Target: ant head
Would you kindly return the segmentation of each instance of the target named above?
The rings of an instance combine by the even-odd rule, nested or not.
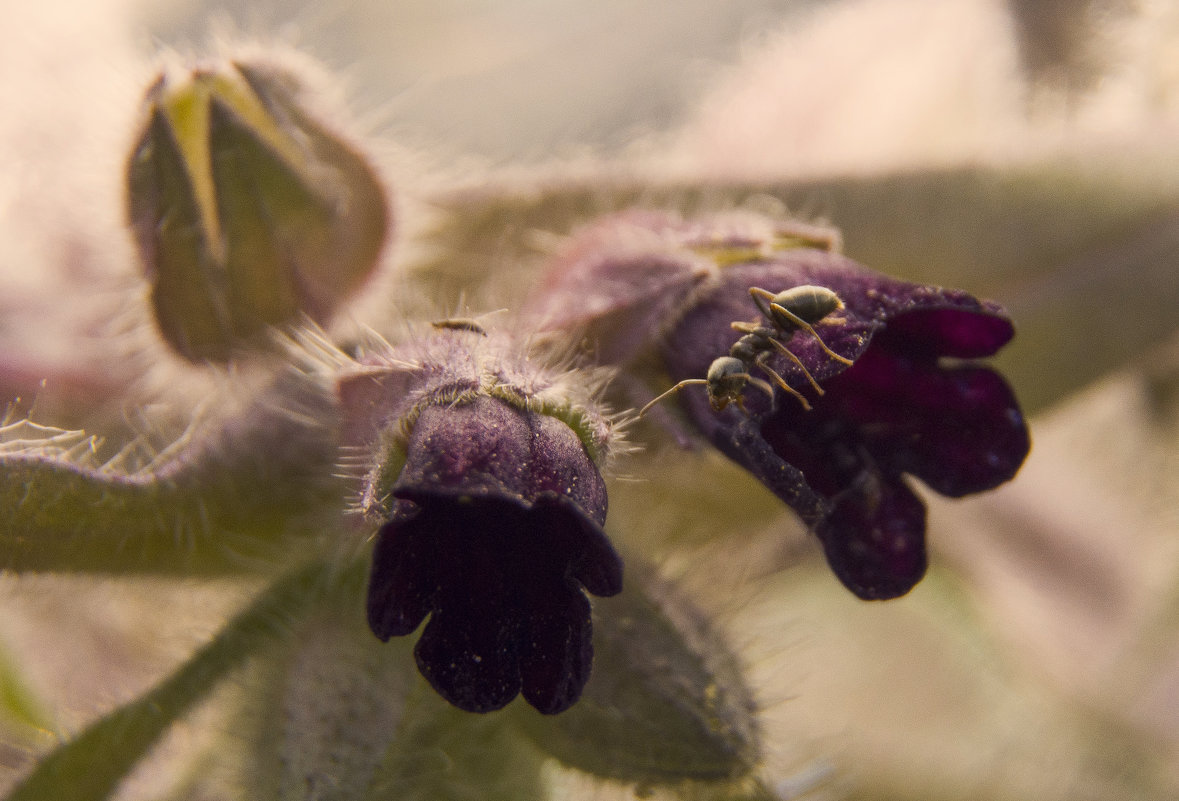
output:
[[[742,393],[749,379],[747,363],[732,356],[722,356],[712,361],[707,374],[707,388],[710,404],[714,411],[720,411],[727,407],[730,402],[739,401]]]

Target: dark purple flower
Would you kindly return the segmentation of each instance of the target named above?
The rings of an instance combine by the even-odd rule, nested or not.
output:
[[[764,323],[765,318],[748,293],[752,286],[775,292],[807,284],[834,290],[844,305],[814,325],[817,336],[838,355],[855,363],[850,367],[825,352],[817,338],[806,331],[785,331],[779,337],[825,392],[820,397],[800,367],[778,352],[768,354],[765,364],[810,401],[811,410],[779,388],[771,396],[750,384],[743,395],[745,412],[733,405],[715,412],[702,389],[686,388],[678,394],[692,421],[713,444],[760,479],[813,527],[838,578],[861,599],[885,599],[905,594],[925,574],[925,507],[905,482],[907,473],[941,494],[956,497],[992,488],[1013,477],[1031,447],[1026,424],[1010,388],[996,372],[968,361],[993,354],[1013,336],[1013,325],[997,305],[979,301],[964,292],[911,284],[878,275],[835,253],[797,248],[722,269],[708,287],[698,292],[664,340],[663,358],[673,381],[703,377],[714,359],[727,353],[740,335],[732,322]],[[753,363],[749,375],[764,378],[769,374]]]
[[[380,452],[365,497],[388,515],[377,536],[368,592],[368,622],[380,639],[410,634],[430,616],[414,652],[420,671],[446,700],[467,711],[486,712],[501,708],[519,694],[544,714],[562,712],[578,699],[589,676],[592,659],[590,604],[584,591],[605,597],[621,591],[622,563],[603,531],[607,502],[605,484],[591,453],[604,447],[605,421],[581,405],[560,406],[558,398],[569,400],[564,377],[550,375],[515,354],[508,342],[476,332],[446,331],[413,352],[397,352],[341,383],[345,408],[370,418],[381,409],[391,413],[376,447]]]

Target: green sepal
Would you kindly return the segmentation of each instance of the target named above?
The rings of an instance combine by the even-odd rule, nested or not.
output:
[[[151,287],[151,300],[161,334],[179,353],[203,353],[208,359],[225,359],[229,352],[225,333],[230,327],[229,313],[224,302],[224,277],[210,246],[211,235],[176,134],[162,110],[156,108],[150,115],[145,132],[133,150],[127,169],[128,216]]]
[[[364,152],[318,121],[298,102],[300,91],[296,77],[268,64],[238,61],[233,64],[275,120],[291,127],[290,135],[305,147],[308,161],[304,177],[316,190],[321,204],[316,208],[295,209],[290,201],[277,194],[271,196],[289,216],[279,216],[276,220],[284,237],[292,241],[301,283],[313,297],[346,296],[359,288],[369,276],[392,232],[394,221],[383,183]],[[315,230],[306,228],[303,222],[318,219],[326,211],[332,215],[331,227]],[[313,318],[329,309],[305,309]]]

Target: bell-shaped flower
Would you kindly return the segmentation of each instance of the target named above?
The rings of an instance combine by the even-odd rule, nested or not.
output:
[[[543,713],[558,713],[576,702],[589,676],[592,662],[591,611],[585,592],[605,597],[621,592],[622,563],[603,531],[608,499],[599,466],[613,435],[611,426],[567,375],[549,372],[517,354],[510,342],[456,325],[405,349],[378,356],[341,384],[343,406],[362,426],[376,453],[364,493],[366,513],[386,516],[377,536],[368,592],[368,620],[380,639],[411,634],[429,616],[414,652],[420,671],[443,697],[462,709],[482,713],[503,707],[519,694]]]
[[[618,385],[636,405],[674,395],[695,430],[788,503],[816,533],[837,576],[862,599],[888,599],[905,593],[925,574],[925,506],[908,486],[908,474],[941,494],[956,497],[992,488],[1014,476],[1030,448],[1027,426],[1012,391],[998,373],[973,361],[996,353],[1013,335],[1013,325],[1001,308],[960,291],[903,282],[875,273],[837,253],[838,233],[818,227],[741,211],[689,220],[672,214],[635,210],[607,217],[575,235],[552,261],[540,289],[527,304],[541,329],[582,333],[595,360],[619,367]],[[662,408],[656,415],[684,442],[684,432]]]
[[[925,506],[907,485],[906,473],[943,495],[957,497],[990,489],[1012,478],[1031,447],[1026,423],[1011,389],[998,373],[973,361],[996,353],[1015,333],[1002,308],[959,291],[906,283],[877,274],[838,254],[801,248],[725,269],[709,289],[698,294],[665,339],[661,354],[674,381],[704,376],[717,354],[728,353],[739,336],[732,323],[746,322],[768,328],[783,348],[768,344],[747,371],[773,389],[770,394],[747,385],[740,403],[717,412],[704,392],[679,392],[694,425],[719,449],[755,475],[812,526],[836,575],[861,599],[884,599],[904,594],[925,574]],[[753,299],[751,287],[776,295],[794,287],[819,287],[834,294],[841,306],[813,323],[813,330],[787,330],[768,318]],[[775,373],[792,391],[778,384]]]

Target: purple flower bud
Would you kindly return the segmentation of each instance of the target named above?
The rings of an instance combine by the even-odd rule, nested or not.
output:
[[[410,634],[430,615],[414,652],[420,671],[443,697],[462,709],[481,713],[501,708],[519,694],[543,713],[559,713],[575,703],[588,679],[592,660],[590,605],[584,591],[605,597],[621,592],[622,563],[603,531],[607,505],[605,485],[594,458],[608,445],[609,422],[578,398],[567,375],[550,374],[515,354],[509,342],[466,330],[445,330],[424,343],[383,356],[340,386],[345,409],[371,419],[378,408],[392,410],[383,425],[352,427],[353,431],[377,431],[378,454],[364,497],[370,513],[388,508],[375,548],[368,595],[368,623],[379,639]]]
[[[748,291],[756,286],[775,294],[795,286],[818,286],[835,292],[843,307],[815,322],[814,332],[776,330],[775,336],[798,360],[797,364],[776,348],[766,347],[763,364],[750,364],[750,375],[777,373],[811,408],[776,385],[771,395],[746,388],[744,409],[712,410],[704,393],[681,392],[681,401],[695,425],[720,450],[749,470],[812,525],[837,576],[861,599],[884,599],[904,594],[925,574],[925,510],[902,476],[909,473],[941,494],[956,497],[990,489],[1013,477],[1031,447],[1026,424],[1011,389],[995,371],[967,361],[993,354],[1013,336],[1012,324],[999,307],[958,291],[911,284],[880,276],[837,254],[801,249],[725,269],[714,284],[698,295],[664,340],[663,357],[673,381],[703,376],[717,355],[727,353],[738,338],[733,322],[767,323]]]

